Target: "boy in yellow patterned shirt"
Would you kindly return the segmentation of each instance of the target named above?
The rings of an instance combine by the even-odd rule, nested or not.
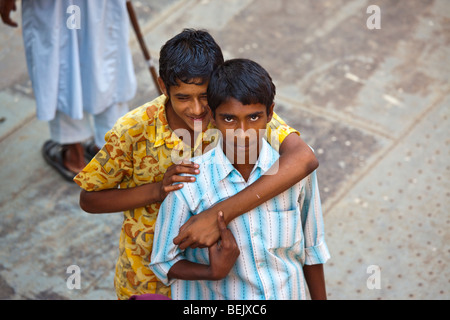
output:
[[[170,288],[163,285],[149,269],[155,224],[160,205],[168,193],[183,187],[183,183],[193,182],[199,167],[194,163],[174,163],[174,155],[178,155],[188,148],[191,156],[200,154],[215,139],[207,134],[214,128],[210,121],[210,112],[207,104],[206,93],[210,75],[217,66],[223,63],[223,56],[220,48],[207,31],[187,29],[170,40],[162,47],[160,55],[160,73],[159,84],[164,94],[152,101],[131,111],[118,120],[116,124],[105,136],[106,143],[100,151],[74,180],[81,187],[80,204],[83,210],[93,213],[125,212],[120,236],[119,253],[114,281],[118,299],[128,299],[134,295],[157,293],[170,297]],[[181,229],[174,241],[180,248],[209,246],[218,241],[217,212],[222,211],[226,223],[254,208],[300,181],[318,167],[317,161],[311,150],[301,139],[298,132],[284,123],[275,113],[267,128],[267,141],[277,141],[280,155],[277,172],[273,175],[264,176],[238,194],[219,203],[188,221]]]

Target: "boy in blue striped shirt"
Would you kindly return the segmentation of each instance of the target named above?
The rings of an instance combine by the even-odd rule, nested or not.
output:
[[[257,63],[244,59],[234,59],[226,62],[213,73],[208,88],[208,101],[219,136],[217,145],[211,150],[192,160],[200,166],[200,173],[195,182],[188,184],[182,189],[169,194],[161,206],[156,225],[150,268],[164,284],[171,284],[172,298],[193,300],[204,299],[305,299],[307,287],[312,299],[327,299],[322,265],[330,258],[324,238],[324,231],[318,186],[315,172],[289,189],[252,210],[230,222],[227,229],[223,220],[223,215],[219,214],[218,219],[222,240],[209,248],[188,248],[183,251],[172,242],[179,229],[189,218],[230,197],[242,190],[265,174],[273,174],[279,154],[263,139],[266,125],[271,119],[274,106],[275,87],[268,73]]]

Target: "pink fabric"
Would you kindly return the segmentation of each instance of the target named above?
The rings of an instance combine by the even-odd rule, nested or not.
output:
[[[159,294],[143,294],[141,295],[135,295],[131,296],[129,300],[172,300],[166,296]]]

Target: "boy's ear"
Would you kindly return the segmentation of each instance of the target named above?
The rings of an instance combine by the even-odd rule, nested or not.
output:
[[[267,119],[267,123],[269,123],[272,119],[273,115],[273,111],[275,103],[272,103],[272,104],[269,109],[268,112]]]
[[[161,77],[158,77],[158,83],[161,90],[163,94],[167,97],[169,97],[167,89]]]

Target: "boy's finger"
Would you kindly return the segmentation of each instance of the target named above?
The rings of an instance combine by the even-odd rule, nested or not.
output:
[[[235,238],[232,232],[227,227],[224,220],[223,212],[219,210],[218,217],[218,223],[220,231],[220,237],[221,239],[220,244],[220,248],[225,248],[230,249],[237,246],[237,243]]]
[[[197,168],[199,168],[199,165],[194,162],[193,162],[189,160],[182,160],[182,162],[178,165],[191,166]]]
[[[223,213],[224,212],[220,211],[218,213],[218,223],[219,229],[221,233],[224,231],[226,231],[227,228],[224,220]]]
[[[171,183],[182,182],[193,182],[197,179],[196,178],[191,176],[187,176],[173,175],[172,177],[171,175],[170,181]]]
[[[180,227],[178,235],[173,239],[174,244],[177,245],[181,244],[188,236],[185,232],[185,231],[190,224],[191,224],[191,220],[189,220],[186,222]]]
[[[173,243],[176,245],[180,245],[183,242],[184,238],[184,236],[183,238],[180,234],[173,239]]]
[[[223,212],[221,211],[219,211],[218,216],[218,226],[219,226],[221,242],[224,244],[227,244],[231,242],[229,241],[235,241],[234,237],[232,233],[227,227],[224,220]]]
[[[200,246],[198,242],[193,242],[189,247],[192,249],[199,248]]]
[[[185,174],[190,174],[194,175],[199,173],[199,169],[194,167],[190,166],[177,165],[173,170],[172,175]]]
[[[193,162],[189,162],[191,161],[187,162],[182,162],[178,164],[174,165],[176,166],[190,168],[198,169],[199,167],[199,165]]]
[[[188,237],[188,239],[183,241],[178,245],[179,247],[179,249],[183,250],[189,247],[194,244],[194,241],[189,239]]]
[[[173,191],[181,189],[183,186],[183,184],[174,184],[176,185],[165,186],[164,188],[164,192],[168,193]]]
[[[174,164],[167,168],[166,172],[170,173],[175,174],[179,171],[191,170],[194,171],[199,168],[199,165],[195,163],[191,162],[190,163],[186,163]]]

